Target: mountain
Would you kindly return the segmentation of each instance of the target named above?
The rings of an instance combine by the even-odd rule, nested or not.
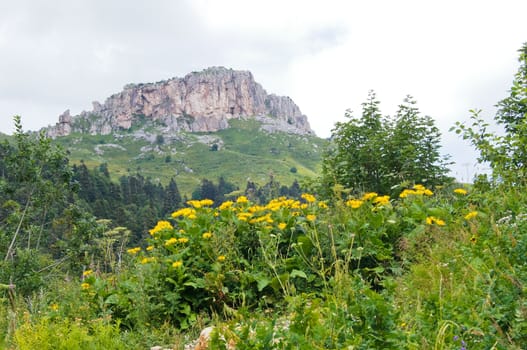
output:
[[[46,134],[68,149],[72,163],[84,162],[88,167],[96,167],[105,162],[115,181],[121,176],[137,173],[166,184],[172,177],[176,179],[182,193],[189,195],[203,178],[215,181],[221,176],[243,189],[249,180],[263,185],[271,178],[289,186],[295,179],[315,176],[320,169],[320,163],[325,141],[317,137],[310,128],[307,118],[290,98],[267,93],[254,79],[250,72],[219,68],[210,68],[200,72],[191,73],[182,78],[174,78],[156,83],[138,84],[128,84],[122,91],[107,98],[104,104],[93,102],[93,110],[72,117],[68,110],[60,116],[57,125],[45,128]]]
[[[181,131],[202,132],[218,131],[229,127],[228,120],[254,118],[261,121],[264,129],[271,131],[277,130],[298,134],[312,134],[307,118],[290,98],[267,93],[255,80],[249,71],[238,71],[221,67],[212,67],[199,72],[190,73],[183,78],[174,78],[154,83],[126,85],[122,91],[111,96],[102,104],[93,101],[93,111],[84,111],[76,116],[71,116],[68,109],[59,117],[59,121],[55,126],[47,128],[49,137],[65,136],[75,132],[104,135],[118,131],[129,130],[137,123],[146,120],[154,121],[164,127],[164,133],[172,133]]]

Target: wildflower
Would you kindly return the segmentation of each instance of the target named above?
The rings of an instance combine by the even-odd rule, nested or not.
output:
[[[232,201],[227,201],[223,202],[219,207],[219,210],[224,210],[228,209],[232,207],[233,203]]]
[[[206,232],[202,234],[202,238],[204,239],[208,239],[212,237],[212,233],[210,232]]]
[[[149,251],[151,251],[155,248],[152,246],[147,246],[146,250]]]
[[[158,232],[167,229],[173,229],[173,228],[170,222],[162,220],[160,221],[159,221],[153,229],[149,230],[149,232],[152,236],[156,234]]]
[[[414,190],[419,191],[423,191],[423,192],[427,189],[421,184],[415,184],[413,187]]]
[[[466,195],[468,193],[467,190],[466,190],[462,188],[455,188],[453,192],[460,195]]]
[[[360,207],[363,203],[363,201],[361,200],[351,199],[346,202],[346,205],[352,208],[352,209],[356,209]]]
[[[426,218],[426,224],[431,225],[435,224],[439,226],[443,226],[446,224],[444,220],[438,218],[433,216],[430,216]]]
[[[178,239],[174,237],[171,238],[165,241],[164,245],[168,247],[169,246],[173,245],[178,242]]]
[[[390,197],[387,195],[383,196],[381,196],[374,198],[373,202],[380,206],[385,205],[390,203]]]
[[[188,217],[190,218],[193,214],[195,219],[195,209],[191,208],[183,208],[181,209],[176,211],[171,214],[172,217],[175,218],[182,216],[184,217]]]
[[[472,235],[470,239],[470,242],[474,244],[475,243],[477,242],[477,237],[474,235]]]
[[[248,200],[246,196],[241,196],[237,198],[236,203],[241,204],[248,203]]]
[[[306,193],[304,193],[300,196],[305,200],[307,201],[305,202],[312,203],[316,201],[316,199],[313,195]]]
[[[136,247],[134,248],[128,249],[127,252],[128,253],[132,255],[134,255],[138,253],[138,252],[142,250],[141,249],[140,247]]]
[[[464,216],[465,221],[466,220],[470,220],[478,215],[478,212],[476,211],[472,211],[470,212]]]
[[[173,268],[178,268],[182,266],[183,264],[181,260],[180,260],[173,262],[172,265]]]
[[[81,289],[86,290],[90,288],[92,286],[88,283],[85,282],[81,284]]]
[[[315,221],[316,219],[316,215],[310,214],[309,213],[306,217],[307,220],[310,221]]]
[[[379,195],[375,192],[367,192],[369,193],[365,193],[362,197],[362,200],[365,201],[372,199],[378,196]]]
[[[425,189],[423,193],[424,193],[424,195],[428,196],[432,196],[433,194],[433,192],[431,190],[427,189]]]
[[[54,303],[50,305],[50,309],[54,311],[57,311],[59,309],[59,305],[56,303]]]
[[[287,226],[287,224],[283,222],[282,222],[278,224],[278,228],[281,230],[284,230]]]
[[[226,257],[223,255],[219,255],[217,258],[218,261],[221,262],[225,261]]]
[[[409,196],[410,195],[416,194],[416,192],[412,190],[406,189],[402,191],[399,195],[400,198],[405,198]]]
[[[146,257],[141,260],[141,264],[145,264],[155,261],[155,258],[153,257]]]
[[[319,202],[318,204],[319,208],[323,209],[327,209],[328,207],[327,203],[325,202]]]
[[[214,201],[210,199],[204,199],[200,201],[199,202],[201,206],[212,206],[214,203]]]
[[[189,239],[185,237],[180,237],[182,238],[178,238],[177,241],[179,243],[186,243],[190,240]]]
[[[84,271],[82,275],[84,277],[86,277],[92,274],[94,272],[90,269],[89,269],[85,271]]]
[[[187,201],[187,204],[191,205],[192,207],[197,209],[200,208],[201,208],[202,204],[201,206],[201,201],[197,200],[191,200]]]

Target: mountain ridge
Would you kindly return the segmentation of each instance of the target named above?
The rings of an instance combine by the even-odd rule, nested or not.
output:
[[[123,90],[108,97],[103,104],[94,101],[92,111],[84,111],[73,117],[68,110],[61,114],[57,124],[46,128],[47,135],[53,138],[79,132],[94,135],[106,135],[118,131],[129,130],[136,124],[146,120],[157,123],[165,135],[180,132],[213,132],[228,128],[230,119],[258,119],[262,124],[262,129],[271,132],[280,131],[301,135],[314,134],[306,117],[290,97],[268,94],[259,83],[255,81],[251,72],[229,69],[222,67],[212,67],[199,72],[193,72],[180,79],[176,77],[153,83],[127,84]]]

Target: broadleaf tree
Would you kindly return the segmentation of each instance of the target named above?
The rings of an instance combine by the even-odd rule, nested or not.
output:
[[[345,112],[350,121],[337,123],[332,132],[331,141],[323,160],[322,190],[329,191],[336,185],[356,192],[373,191],[386,194],[394,192],[394,188],[401,183],[422,183],[430,186],[449,181],[447,157],[440,154],[440,139],[441,135],[432,118],[422,115],[411,97],[407,96],[394,117],[383,116],[379,107],[380,103],[374,92],[370,91],[366,102],[362,104],[362,115],[356,119],[350,111]]]

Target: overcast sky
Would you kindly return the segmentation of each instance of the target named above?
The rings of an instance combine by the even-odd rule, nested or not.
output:
[[[518,66],[517,51],[527,39],[527,0],[476,1],[392,1],[325,1],[178,0],[94,0],[14,1],[0,0],[0,132],[12,133],[12,115],[21,115],[25,129],[36,130],[56,122],[60,113],[69,108],[74,115],[91,108],[91,101],[103,101],[128,83],[152,82],[177,77],[212,66],[219,66],[250,71],[267,92],[290,96],[307,116],[317,135],[327,137],[336,121],[343,121],[346,108],[358,115],[370,89],[376,90],[383,114],[392,115],[408,93],[414,97],[421,112],[434,118],[443,133],[443,153],[450,154],[457,164],[452,171],[461,181],[471,178],[476,170],[474,153],[468,145],[447,130],[456,122],[469,120],[469,109],[480,108],[491,121],[495,103],[506,96]]]

